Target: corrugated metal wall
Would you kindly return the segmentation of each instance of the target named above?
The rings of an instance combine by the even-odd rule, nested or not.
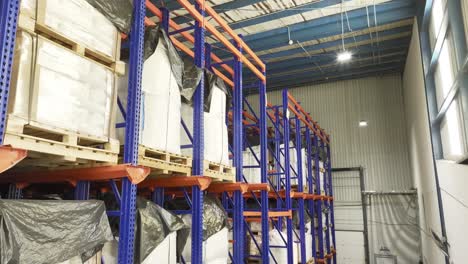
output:
[[[365,190],[387,191],[396,190],[409,190],[412,186],[412,179],[410,171],[403,100],[401,75],[396,74],[299,87],[289,90],[302,105],[323,128],[331,134],[332,142],[332,162],[334,168],[363,166],[365,170]],[[402,249],[397,245],[402,229],[396,225],[400,219],[402,225],[407,225],[408,221],[404,218],[397,218],[397,222],[391,221],[395,226],[388,226],[386,222],[379,227],[374,223],[373,233],[369,234],[371,259],[374,264],[374,253],[378,253],[383,241],[394,243],[384,245],[392,249]],[[393,254],[403,254],[398,257],[404,260],[414,260],[419,258],[419,232],[408,232],[409,242],[405,245],[417,245],[411,246],[411,250],[398,250]],[[369,208],[370,211],[378,211],[381,216],[394,215],[395,211],[400,212],[402,207],[399,199],[398,204],[392,204],[392,199],[379,200],[379,208]],[[335,194],[342,201],[356,201],[356,188],[351,186],[347,189],[345,184],[339,188],[335,188]],[[347,215],[353,214],[340,209],[337,213],[338,222],[336,227],[345,229],[356,223],[346,223]],[[268,92],[268,101],[277,105],[281,99],[281,91]],[[253,95],[248,100],[256,109],[259,96]],[[361,120],[368,121],[368,127],[358,127]]]
[[[291,89],[289,90],[302,105],[323,128],[331,134],[332,146],[332,159],[333,167],[352,167],[363,166],[365,170],[366,189],[375,190],[407,190],[412,182],[409,166],[403,104],[401,76],[398,74],[379,77],[374,77],[308,86]],[[272,103],[279,103],[281,99],[281,91],[268,92],[268,101]],[[359,120],[368,120],[368,127],[364,128],[359,127]],[[251,96],[248,100],[254,104],[258,101],[258,96]]]

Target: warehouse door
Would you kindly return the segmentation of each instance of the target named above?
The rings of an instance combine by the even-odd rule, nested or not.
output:
[[[363,173],[363,169],[359,167],[354,168],[338,168],[334,169],[332,174],[334,199],[336,239],[337,247],[337,257],[338,263],[357,264],[369,263],[366,257],[368,250],[367,224],[364,220],[366,217],[366,209],[363,205],[363,201],[362,190],[364,190]]]

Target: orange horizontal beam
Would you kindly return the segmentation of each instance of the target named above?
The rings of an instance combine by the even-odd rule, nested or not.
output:
[[[292,217],[292,211],[290,210],[286,211],[270,211],[268,212],[268,216],[269,218],[274,217]],[[243,215],[245,216],[243,217],[261,217],[261,212],[251,211],[244,211]]]
[[[162,12],[153,4],[148,0],[146,0],[146,5],[147,9],[157,16],[161,19],[162,19]],[[180,34],[191,43],[195,43],[195,39],[189,32],[185,31],[184,31],[180,33]],[[180,30],[181,28],[180,26],[171,19],[169,19],[169,27],[175,30]],[[232,68],[227,65],[223,64],[220,66],[226,70],[226,71],[232,75],[234,75],[234,72]],[[214,62],[221,63],[222,61],[219,57],[214,54],[211,54],[211,57]],[[216,72],[214,73],[219,76]],[[220,73],[219,70],[218,73]]]
[[[23,172],[16,172],[13,174],[7,174],[3,176],[0,176],[0,182],[17,183],[44,183],[65,182],[88,181],[100,181],[123,178],[128,178],[133,184],[137,184],[143,181],[150,173],[150,169],[142,166],[135,166],[128,164],[120,164],[118,165],[103,166],[97,167],[64,169],[31,171]]]
[[[219,14],[209,6],[205,4],[205,0],[197,0],[199,4],[203,6],[204,4],[205,11],[224,29],[242,48],[242,49],[246,51],[254,60],[257,64],[262,70],[264,72],[266,68],[264,63],[261,60],[251,49],[231,28],[219,15]]]
[[[27,152],[26,150],[14,148],[8,145],[4,145],[6,146],[0,146],[0,173],[2,173],[13,167],[21,161],[27,157]]]
[[[266,83],[266,76],[259,70],[228,40],[211,24],[207,21],[201,15],[189,1],[185,0],[176,0],[181,4],[200,24],[210,32],[225,46],[257,76],[262,82]]]
[[[171,177],[167,177],[154,179],[149,179],[141,183],[139,186],[143,188],[154,188],[158,187],[163,188],[189,187],[196,186],[200,187],[201,190],[206,190],[211,183],[211,178],[204,176],[175,176]]]
[[[208,192],[213,193],[218,193],[229,192],[240,191],[243,195],[248,189],[248,184],[244,183],[212,183],[207,190]]]
[[[266,183],[259,183],[255,184],[248,184],[248,191],[270,191],[270,185]]]
[[[292,95],[288,92],[288,98],[299,110],[305,116],[307,120],[313,123],[317,128],[319,130],[325,135],[323,136],[329,137],[329,135],[319,126],[317,122],[313,120],[309,113],[306,112],[303,108]]]

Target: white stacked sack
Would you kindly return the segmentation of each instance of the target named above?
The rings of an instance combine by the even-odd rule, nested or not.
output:
[[[229,233],[228,229],[225,227],[218,232],[209,237],[205,242],[204,240],[202,246],[203,250],[202,263],[207,264],[227,264],[229,257],[229,241],[228,239]],[[184,259],[186,264],[191,264],[191,243],[192,245],[191,236],[191,232],[188,237],[182,252],[182,256]],[[184,222],[191,227],[191,215],[185,215],[183,218]]]
[[[288,263],[288,259],[287,248],[285,247],[279,248],[275,247],[271,247],[270,250],[271,250],[270,259],[270,263]],[[285,231],[281,232],[281,233],[275,228],[269,232],[269,240],[270,246],[286,246],[285,242],[283,241],[287,241],[287,235]],[[293,252],[293,263],[298,263],[299,258],[298,257],[298,252],[297,248],[298,244],[293,241],[292,240]]]
[[[306,260],[304,261],[302,261],[301,256],[302,258],[301,252],[301,248],[299,244],[297,247],[297,251],[299,262],[300,263],[306,263],[313,258],[312,249],[312,242],[313,238],[311,233],[312,223],[313,222],[310,222],[306,224],[305,240],[305,244]],[[300,232],[300,230],[296,230],[297,235],[299,236]],[[300,239],[300,237],[297,238]]]
[[[115,105],[114,73],[107,68],[91,60],[84,58],[69,50],[48,40],[20,30],[17,35],[16,52],[12,71],[11,88],[9,104],[9,113],[22,119],[26,122],[36,122],[47,126],[94,137],[108,138],[111,130],[111,114]]]
[[[251,151],[248,147],[243,153],[243,165],[246,166],[259,166],[260,154],[260,146],[254,146],[250,148],[253,150]],[[244,176],[246,179],[248,183],[261,183],[261,172],[260,168],[244,168],[243,171]]]
[[[68,39],[81,44],[91,49],[114,59],[118,58],[120,43],[120,34],[112,23],[103,15],[85,0],[21,0],[21,5],[20,14],[30,18],[36,20],[39,25],[46,27],[55,32]]]
[[[204,112],[204,159],[208,161],[225,165],[229,165],[228,131],[226,124],[226,94],[221,89],[214,85],[212,89],[211,104],[208,112]],[[182,104],[182,110],[181,108],[182,118],[191,136],[193,136],[193,108],[187,104]],[[191,145],[192,143],[185,130],[181,127],[180,131],[181,145]],[[193,152],[193,148],[187,148],[182,150],[183,155],[192,156]]]
[[[172,71],[167,49],[163,44],[164,40],[160,38],[156,50],[144,63],[142,77],[142,94],[140,114],[140,144],[146,147],[168,152],[176,154],[180,154],[180,139],[176,131],[180,131],[180,115],[181,103],[179,86],[175,77]],[[128,75],[119,79],[118,88],[119,98],[126,109],[127,96],[128,90]],[[124,129],[118,129],[118,136],[121,142],[124,142]],[[117,122],[125,122],[120,112],[117,115]]]

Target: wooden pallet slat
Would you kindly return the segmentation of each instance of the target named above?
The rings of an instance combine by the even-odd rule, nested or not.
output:
[[[181,155],[158,150],[150,148],[140,145],[139,147],[138,164],[144,166],[151,168],[152,170],[151,176],[159,176],[178,175],[187,176],[191,175],[192,165],[192,158],[185,156]]]
[[[116,164],[118,159],[119,147],[118,141],[106,138],[98,138],[88,135],[84,135],[71,131],[60,129],[55,130],[51,127],[36,122],[32,122],[10,115],[9,114],[4,142],[16,148],[28,150],[28,158],[21,162],[18,166],[38,166],[49,167],[92,164]]]
[[[216,181],[221,181],[234,182],[236,181],[235,168],[233,167],[209,161],[205,161],[204,164],[204,175],[212,178]]]

